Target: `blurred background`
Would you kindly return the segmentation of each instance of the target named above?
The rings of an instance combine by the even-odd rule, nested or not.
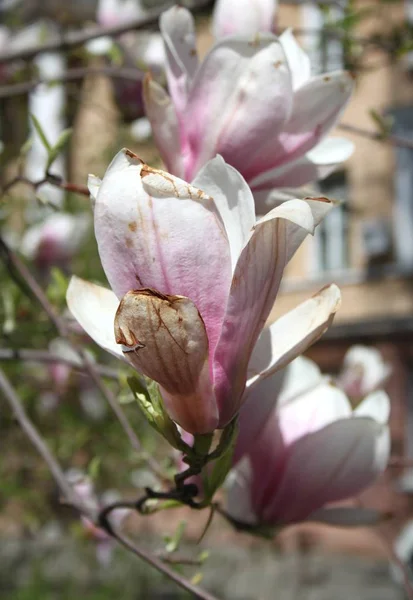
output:
[[[342,0],[334,2],[304,2],[293,0],[279,2],[275,26],[277,33],[290,26],[309,55],[315,74],[345,68],[355,73],[356,91],[335,132],[354,141],[355,152],[342,168],[306,192],[336,199],[341,202],[300,250],[288,268],[272,317],[288,311],[327,283],[338,283],[344,300],[332,327],[308,353],[326,373],[339,374],[346,351],[356,343],[376,347],[392,370],[385,387],[391,398],[392,463],[379,481],[353,502],[376,508],[388,516],[376,528],[343,529],[307,524],[287,528],[270,542],[234,532],[218,517],[201,543],[197,544],[207,517],[185,509],[163,512],[150,518],[128,517],[128,526],[154,551],[168,554],[182,534],[181,547],[194,563],[177,567],[225,599],[330,599],[391,600],[405,597],[401,572],[388,555],[394,548],[409,567],[413,565],[413,355],[413,49],[413,2],[408,0]],[[89,197],[46,184],[31,186],[22,181],[10,188],[6,186],[19,173],[35,182],[43,180],[46,152],[28,114],[34,114],[53,145],[66,127],[74,130],[50,172],[75,186],[85,186],[89,172],[101,177],[112,155],[125,145],[152,166],[161,166],[143,110],[141,92],[143,75],[148,69],[164,84],[164,52],[154,13],[167,3],[156,0],[75,0],[64,3],[54,0],[1,0],[0,5],[0,106],[1,172],[0,223],[3,237],[27,259],[55,306],[64,314],[66,285],[71,272],[97,282],[105,283],[93,234]],[[171,583],[80,522],[71,508],[63,506],[46,468],[34,452],[7,409],[0,404],[0,598],[41,600],[80,598],[102,600],[121,596],[123,600],[186,598]],[[98,490],[116,489],[121,495],[134,498],[144,486],[155,484],[143,458],[131,452],[127,439],[87,377],[65,364],[12,361],[14,348],[48,349],[67,357],[67,351],[48,320],[12,281],[3,263],[0,267],[1,356],[30,413],[65,468],[88,474]],[[118,366],[84,339],[93,356],[112,373],[110,383],[148,452],[157,457],[166,470],[175,465],[161,439],[154,436],[124,390]],[[200,56],[204,55],[213,42],[211,23],[212,2],[194,3]],[[91,27],[120,27],[147,18],[145,28],[131,28],[119,35],[86,40]],[[59,40],[74,39],[83,34],[85,41],[59,46]],[[51,52],[36,51],[43,44],[56,44]]]

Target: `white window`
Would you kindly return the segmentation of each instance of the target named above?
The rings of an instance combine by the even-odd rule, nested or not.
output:
[[[313,2],[303,4],[301,13],[302,21],[302,28],[308,32],[303,35],[302,40],[304,48],[310,57],[313,73],[316,74],[343,69],[344,65],[344,55],[342,42],[340,38],[322,31],[327,24],[325,13]],[[329,22],[339,21],[344,15],[344,8],[336,6],[329,8]]]
[[[348,224],[349,225],[347,198],[348,194],[346,175],[345,172],[341,171],[331,175],[323,181],[319,182],[317,187],[321,194],[333,199],[341,200],[341,204],[334,208],[317,228],[312,244],[310,271],[313,276],[328,272],[346,270],[349,266]]]

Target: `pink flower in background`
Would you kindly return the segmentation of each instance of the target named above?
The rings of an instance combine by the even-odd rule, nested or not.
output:
[[[91,181],[91,192],[95,199],[95,232],[103,268],[113,291],[73,277],[67,293],[68,307],[86,331],[99,345],[133,365],[137,370],[159,383],[166,407],[171,417],[189,433],[207,433],[226,426],[237,413],[243,401],[250,358],[254,362],[255,347],[260,347],[259,336],[276,298],[285,266],[303,241],[333,205],[325,199],[292,200],[273,210],[263,219],[256,221],[252,194],[241,175],[218,157],[208,163],[191,184],[143,164],[129,151],[123,150],[111,163],[100,186],[95,177]],[[270,362],[252,376],[255,380],[268,376],[306,349],[330,323],[339,304],[340,294],[336,286],[330,286],[275,323],[271,328],[279,341]]]
[[[338,378],[338,384],[352,400],[360,400],[368,394],[382,387],[391,374],[391,369],[389,364],[385,363],[381,354],[376,348],[357,345],[350,348],[350,350],[346,353],[343,364],[343,368]]]
[[[232,35],[249,35],[253,36],[259,32],[269,32],[273,31],[277,4],[276,0],[217,0],[214,7],[212,27],[214,36],[218,39],[224,37]]]
[[[299,357],[286,370],[284,381],[268,379],[259,383],[252,389],[240,414],[240,431],[234,459],[236,466],[229,478],[228,511],[236,519],[251,524],[283,525],[309,519],[339,524],[353,524],[373,517],[372,512],[340,507],[322,508],[327,505],[353,496],[372,483],[386,467],[390,449],[389,422],[390,400],[382,390],[370,394],[353,410],[347,396],[327,378],[322,376],[317,366],[307,359]],[[273,348],[276,348],[276,338],[272,337]]]
[[[87,213],[74,215],[62,213],[53,213],[47,217],[41,222],[29,228],[23,236],[21,244],[21,251],[28,258],[34,261],[39,268],[47,270],[54,266],[66,267],[68,263],[72,258],[85,240],[90,224],[90,217]]]
[[[268,33],[253,37],[231,37],[215,44],[202,62],[198,61],[193,17],[185,8],[175,6],[161,15],[160,26],[166,48],[166,71],[170,96],[157,82],[147,76],[144,86],[145,111],[151,123],[155,141],[168,170],[187,181],[192,180],[206,162],[219,153],[225,161],[240,171],[253,191],[258,213],[265,213],[270,207],[269,193],[278,188],[300,186],[328,175],[335,167],[350,156],[353,146],[347,139],[325,137],[338,119],[349,99],[353,88],[353,79],[349,73],[342,71],[311,77],[308,57],[296,42],[289,30],[278,38]]]

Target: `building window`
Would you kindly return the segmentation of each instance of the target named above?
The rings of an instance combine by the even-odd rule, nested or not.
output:
[[[347,199],[348,194],[347,179],[344,170],[331,175],[323,181],[319,182],[317,187],[321,195],[338,200],[342,203],[334,208],[317,228],[313,241],[313,250],[311,254],[312,258],[310,268],[312,275],[317,275],[328,272],[335,271],[340,271],[349,268],[349,245],[348,241],[349,219]]]
[[[406,147],[397,147],[394,149],[396,162],[395,177],[395,199],[393,211],[393,236],[395,257],[397,264],[403,268],[411,269],[413,266],[413,149]],[[413,107],[405,107],[388,111],[394,120],[393,131],[395,134],[413,141]]]
[[[334,22],[343,18],[345,13],[344,2],[339,6],[333,5],[329,10],[327,23],[325,12],[313,2],[302,4],[302,27],[309,32],[305,33],[302,38],[303,47],[309,55],[314,74],[317,74],[332,71],[339,70],[344,68],[344,54],[342,40],[333,35],[323,32],[323,28],[330,22]]]

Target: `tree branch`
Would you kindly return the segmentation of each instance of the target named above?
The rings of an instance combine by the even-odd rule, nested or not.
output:
[[[159,8],[148,11],[145,17],[130,20],[126,23],[105,27],[96,26],[80,31],[74,31],[63,35],[57,36],[50,41],[43,44],[38,44],[18,50],[5,51],[0,53],[0,64],[4,64],[19,60],[30,60],[39,54],[47,52],[64,51],[84,44],[89,41],[105,36],[116,37],[126,32],[141,30],[153,25],[156,25],[161,14],[165,10],[176,3],[173,1],[168,1]],[[193,9],[199,9],[209,4],[212,0],[198,0],[194,5]]]
[[[13,348],[0,348],[0,361],[26,361],[53,364],[64,364],[79,370],[84,371],[85,369],[84,365],[79,361],[74,358],[63,357],[56,354],[51,354],[49,351],[45,350]],[[115,380],[119,380],[119,375],[117,370],[113,368],[98,364],[94,364],[95,370],[100,376]]]
[[[93,521],[96,519],[96,515],[92,515],[90,510],[79,499],[69,484],[60,466],[46,445],[25,411],[20,400],[5,374],[0,367],[0,388],[13,411],[15,416],[23,430],[48,466],[58,486],[68,502],[80,512]],[[107,532],[124,547],[175,582],[181,588],[191,593],[200,600],[218,600],[216,597],[194,585],[167,565],[159,558],[153,556],[138,546],[116,528],[112,527]]]
[[[413,140],[408,139],[400,136],[391,134],[387,135],[378,132],[366,130],[362,128],[345,123],[340,123],[338,126],[339,129],[370,139],[381,142],[386,142],[394,146],[398,147],[407,148],[413,151]]]

